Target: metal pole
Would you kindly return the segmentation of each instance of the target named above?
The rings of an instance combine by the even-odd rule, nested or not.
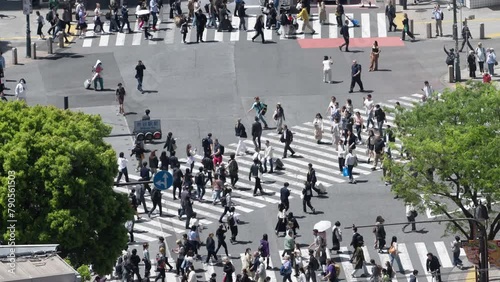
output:
[[[28,13],[26,16],[26,25],[27,23],[26,32],[26,57],[29,58],[31,57],[31,47],[30,24],[30,16]]]
[[[454,66],[455,70],[455,82],[460,82],[461,80],[461,73],[459,52],[458,47],[459,49],[458,33],[457,12],[457,0],[453,0],[453,23],[454,21],[453,27],[453,31],[455,38],[455,53],[456,51],[455,58]]]

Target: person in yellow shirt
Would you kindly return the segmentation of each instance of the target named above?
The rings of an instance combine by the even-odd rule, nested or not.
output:
[[[299,18],[303,20],[302,31],[303,34],[306,26],[307,27],[311,30],[311,34],[314,34],[315,32],[315,31],[311,26],[309,22],[309,13],[308,13],[306,8],[305,7],[301,7],[301,10],[297,16],[297,18]]]

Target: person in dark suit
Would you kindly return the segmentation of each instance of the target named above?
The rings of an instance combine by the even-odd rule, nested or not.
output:
[[[261,147],[261,143],[262,127],[261,123],[259,121],[258,117],[255,117],[255,121],[252,125],[252,133],[253,141],[255,148],[255,152],[260,151]]]
[[[288,188],[289,184],[288,182],[285,182],[283,187],[280,190],[280,199],[281,203],[284,207],[286,211],[289,209],[290,205],[289,203],[290,191]]]
[[[280,141],[283,143],[285,143],[284,149],[283,158],[286,158],[287,156],[287,151],[290,151],[292,157],[295,153],[295,152],[290,146],[293,140],[293,136],[292,132],[288,129],[287,125],[284,125],[283,128],[283,133],[282,133]]]
[[[349,20],[345,20],[345,24],[340,28],[340,34],[343,36],[344,42],[343,44],[339,46],[340,51],[342,51],[342,47],[346,46],[345,51],[345,52],[349,52],[349,37],[350,39],[349,32],[349,28],[348,23],[349,25]]]
[[[307,182],[309,182],[311,186],[311,190],[312,189],[318,193],[318,195],[322,195],[323,194],[315,185],[317,181],[316,174],[314,169],[311,163],[309,163],[308,166],[308,172],[306,178]]]

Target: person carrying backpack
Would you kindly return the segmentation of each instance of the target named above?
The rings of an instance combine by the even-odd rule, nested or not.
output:
[[[283,264],[280,269],[280,275],[283,276],[283,282],[287,281],[292,282],[291,278],[292,270],[292,262],[290,261],[290,257],[289,255],[285,255]]]
[[[133,188],[130,193],[129,196],[129,202],[131,206],[135,212],[136,217],[137,215],[137,220],[139,220],[142,218],[138,215],[137,208],[139,206],[139,202],[136,195],[136,191],[135,188]]]
[[[229,208],[229,214],[227,218],[227,222],[230,230],[231,231],[231,235],[230,242],[234,244],[234,242],[237,242],[236,238],[238,234],[238,225],[239,219],[237,215],[235,213],[235,207],[233,206]]]
[[[455,52],[454,48],[450,48],[449,51],[447,50],[445,46],[443,46],[443,49],[447,56],[446,60],[446,64],[449,66],[453,66],[454,65],[455,57]]]
[[[260,176],[261,173],[263,173],[263,169],[259,163],[259,160],[257,159],[253,159],[254,163],[251,167],[249,173],[249,181],[251,181],[252,176],[255,180],[255,184],[254,189],[253,196],[257,196],[257,190],[259,190],[261,195],[265,194],[261,185]]]
[[[238,173],[239,169],[237,161],[235,159],[235,153],[231,153],[229,162],[228,163],[228,169],[230,178],[231,186],[234,190],[235,186],[235,185],[239,179],[238,177]]]

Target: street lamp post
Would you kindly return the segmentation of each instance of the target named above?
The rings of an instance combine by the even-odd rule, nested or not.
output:
[[[415,221],[415,223],[438,223],[443,222],[466,221],[471,221],[475,222],[477,226],[480,230],[480,266],[479,264],[480,272],[480,282],[488,282],[488,259],[487,238],[486,225],[485,227],[484,222],[475,218],[457,218],[455,219],[447,219],[433,220]],[[405,222],[401,223],[384,223],[383,226],[394,226],[407,225],[409,222]],[[345,227],[345,229],[351,229],[355,226],[357,228],[372,228],[377,226],[375,225],[371,225],[357,226],[353,225],[353,227]]]
[[[28,13],[26,16],[26,26],[27,24],[26,31],[26,58],[30,58],[31,56],[31,37],[30,32],[31,34],[30,27],[30,16]]]
[[[461,81],[461,70],[460,68],[459,47],[458,24],[457,21],[457,0],[453,0],[453,32],[455,43],[455,53],[456,51],[454,64],[455,74],[455,82],[457,82]]]

